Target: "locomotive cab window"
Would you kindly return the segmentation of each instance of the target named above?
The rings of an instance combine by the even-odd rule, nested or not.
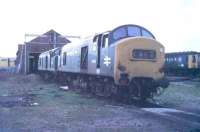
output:
[[[104,35],[103,35],[102,48],[108,47],[108,36],[110,35],[106,34]]]
[[[93,40],[93,43],[96,44],[95,51],[97,51],[97,56],[96,60],[97,58],[96,62],[97,60],[96,67],[99,68],[100,68],[100,61],[101,49],[102,45],[101,47],[102,43],[102,39],[103,41],[102,36],[102,34],[98,34],[100,35],[96,35]],[[96,50],[96,48],[97,48],[97,49]]]
[[[96,35],[93,40],[93,44],[95,41],[96,43],[98,39],[98,35]]]
[[[135,59],[148,59],[153,60],[151,59],[156,59],[156,51],[154,50],[150,50],[138,49],[134,49],[132,53],[132,57]]]

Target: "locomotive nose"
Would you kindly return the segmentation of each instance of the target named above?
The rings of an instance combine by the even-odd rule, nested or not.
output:
[[[129,38],[118,45],[116,49],[116,61],[117,65],[116,70],[116,77],[118,81],[119,84],[127,84],[134,78],[143,77],[147,78],[151,78],[155,80],[163,77],[164,75],[163,73],[158,70],[163,67],[164,61],[164,49],[162,45],[161,45],[155,40],[150,39],[146,38]]]

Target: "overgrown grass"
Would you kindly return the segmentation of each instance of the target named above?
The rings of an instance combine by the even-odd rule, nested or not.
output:
[[[194,82],[186,81],[184,82],[175,82],[171,83],[169,87],[164,91],[164,93],[159,96],[156,96],[155,99],[159,104],[162,104],[166,106],[171,106],[180,107],[196,109],[196,108],[200,110],[200,82]]]

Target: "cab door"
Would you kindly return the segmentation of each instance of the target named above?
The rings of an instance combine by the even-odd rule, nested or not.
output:
[[[111,51],[108,44],[109,43],[108,41],[109,33],[104,33],[102,37],[101,46],[101,55],[100,60],[101,60],[100,62],[101,72],[103,75],[107,75],[106,76],[111,74],[112,58],[113,51],[112,53]]]
[[[90,52],[89,59],[89,63],[90,63],[88,68],[88,72],[94,74],[100,74],[101,70],[100,71],[101,65],[101,48],[102,34],[99,34],[95,36],[94,37],[90,46],[88,47],[90,47],[89,52],[90,50],[89,54]]]

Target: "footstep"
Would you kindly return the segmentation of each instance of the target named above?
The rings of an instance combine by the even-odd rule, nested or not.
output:
[[[38,106],[40,104],[38,103],[34,102],[36,103],[32,103],[31,106]]]
[[[70,88],[67,86],[61,86],[60,88],[64,90],[68,90]]]

